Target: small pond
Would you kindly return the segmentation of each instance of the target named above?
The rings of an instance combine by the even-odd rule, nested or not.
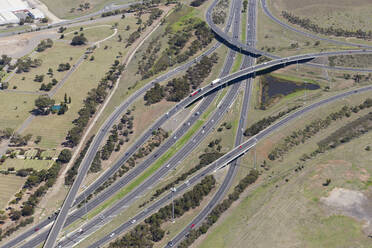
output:
[[[260,78],[260,83],[262,88],[261,101],[261,106],[267,106],[271,103],[274,98],[285,96],[300,90],[306,89],[309,90],[316,90],[320,88],[320,86],[316,84],[310,83],[301,83],[288,80],[275,77],[271,75],[265,75]]]

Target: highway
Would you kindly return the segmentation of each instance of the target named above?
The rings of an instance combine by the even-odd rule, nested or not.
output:
[[[218,190],[210,201],[194,219],[180,232],[173,238],[168,243],[166,247],[174,246],[180,242],[190,230],[190,226],[194,224],[194,228],[197,228],[208,215],[212,210],[223,198],[230,187],[237,172],[238,168],[239,158],[232,162],[229,166],[227,174]],[[246,126],[250,102],[251,90],[251,85],[253,82],[253,78],[248,78],[245,83],[245,88],[243,101],[242,108],[240,116],[239,125],[236,136],[235,141],[235,147],[237,147],[242,143],[244,131]],[[252,45],[254,48],[256,45],[256,33],[257,7],[256,0],[249,0],[248,3],[247,12],[246,43]],[[243,69],[251,66],[255,63],[255,59],[249,56],[244,56],[243,64],[241,69]]]
[[[163,81],[186,69],[198,61],[204,56],[209,55],[219,47],[218,43],[210,49],[195,59],[161,76],[149,83],[131,96],[128,100],[122,103],[100,129],[98,134],[93,141],[80,167],[78,176],[74,182],[80,185],[98,149],[100,143],[101,143],[113,124],[122,113],[140,96],[153,86],[154,83]],[[74,204],[75,205],[91,193],[110,177],[152,134],[152,130],[155,130],[163,124],[172,116],[184,107],[190,104],[190,100],[176,106],[165,115],[159,118],[156,123],[141,136],[141,137],[116,163],[97,180],[84,191],[77,199]],[[157,154],[153,154],[147,159],[147,163],[142,166],[136,166],[134,170],[130,172],[128,176],[124,177],[125,179],[109,188],[112,191],[106,190],[92,201],[88,203],[86,207],[81,208],[71,214],[67,223],[71,223],[85,214],[82,210],[88,209],[89,210],[94,208],[101,203],[106,200],[116,192],[124,185],[128,183],[150,165],[149,161],[156,160]],[[11,247],[22,241],[29,236],[34,234],[34,229],[38,230],[46,226],[54,221],[55,215],[51,219],[45,220],[3,246],[1,247]],[[204,103],[197,112],[202,113],[212,101],[212,96]],[[185,125],[175,134],[181,137],[191,125]],[[69,205],[64,205],[58,216],[66,216],[68,212],[66,207]],[[45,239],[46,232],[42,232],[41,237],[36,238],[39,242]],[[168,148],[175,143],[178,139],[169,139]],[[230,27],[232,21],[230,17],[226,29]],[[196,121],[199,118],[196,116],[188,123]],[[59,227],[65,225],[62,221],[57,223]],[[76,194],[78,187],[75,187],[72,193]],[[229,56],[231,64],[233,60],[233,56]],[[33,247],[33,242],[31,246],[27,244],[23,247]],[[158,151],[164,153],[167,149],[160,150]],[[70,205],[71,200],[65,203]],[[227,70],[223,75],[229,74]]]
[[[240,86],[239,84],[235,84],[223,100],[218,109],[198,133],[192,137],[188,143],[173,157],[157,172],[150,178],[140,186],[127,196],[120,200],[113,209],[109,209],[101,214],[104,216],[117,216],[123,210],[123,206],[128,206],[135,199],[142,194],[156,182],[166,175],[170,171],[186,158],[204,139],[214,128],[215,126],[223,116],[224,113],[230,108],[236,97]],[[90,225],[84,225],[82,228],[85,232],[82,234],[78,231],[68,237],[65,241],[60,243],[63,247],[71,247],[74,243],[82,241],[78,236],[84,236],[84,239],[92,233],[86,234],[92,229],[94,231],[108,222],[100,217],[97,217],[95,221],[96,223],[94,226]],[[233,29],[233,35],[238,38],[240,31],[240,11],[241,1],[237,1],[233,3],[233,8],[235,13],[234,17],[235,17]],[[220,76],[222,77],[228,73],[234,61],[235,51],[230,51],[223,70]],[[110,234],[89,247],[98,247],[102,245],[113,238]],[[146,214],[150,213],[152,209],[156,209],[156,204],[145,211]],[[167,201],[167,199],[163,199],[163,201]],[[122,226],[118,228],[124,228]],[[120,233],[118,229],[117,233]],[[116,234],[116,231],[112,232]]]
[[[263,70],[279,66],[284,66],[297,61],[307,61],[315,57],[339,55],[340,54],[354,54],[372,52],[371,50],[349,50],[351,51],[328,52],[309,54],[292,56],[287,58],[274,60],[244,69],[221,78],[221,82],[212,86],[209,85],[201,89],[201,92],[194,96],[185,99],[169,112],[169,116],[172,116],[182,108],[187,106],[201,97],[227,84],[240,79],[245,76]],[[97,148],[116,119],[120,116],[119,111],[114,111],[114,118],[110,117],[106,123],[103,126],[93,142],[87,154],[88,158],[81,163],[84,165],[87,171],[89,166],[95,155],[91,148],[93,147]],[[153,129],[151,128],[148,132],[138,140],[135,144],[142,143],[150,137]],[[106,180],[101,177],[91,186],[103,183]],[[133,154],[139,146],[132,146],[132,150],[127,150]],[[168,116],[163,116],[157,121],[163,121],[163,123],[167,120]],[[44,226],[52,220],[44,220],[43,226]],[[26,236],[22,235],[22,240],[17,236],[18,242],[23,240]],[[121,158],[129,159],[129,153]],[[122,104],[118,109],[123,110],[121,107],[126,104]],[[83,178],[78,178],[80,184]],[[118,169],[121,166],[122,162],[118,165]],[[149,83],[149,88],[151,88],[151,83]],[[67,214],[67,210],[62,214]],[[116,186],[118,191],[120,187]],[[26,233],[30,234],[31,230]],[[123,108],[126,109],[129,105]],[[99,179],[102,182],[98,183]],[[141,89],[147,88],[145,86]],[[110,170],[115,167],[114,165]],[[133,95],[133,99],[134,97],[136,94]],[[142,93],[146,91],[145,89]],[[151,155],[155,156],[156,154]],[[154,126],[156,126],[156,122]]]
[[[240,74],[228,76],[225,78],[223,78],[222,82],[223,84],[225,80],[228,81],[234,80],[240,77],[241,77],[241,73],[245,73],[244,75],[248,74],[247,73],[246,71],[244,72],[239,72]],[[295,60],[297,61],[301,60],[299,61],[310,59],[314,57],[311,55],[301,55],[299,56],[294,56],[296,57]],[[266,68],[269,66],[275,66],[281,64],[274,61],[271,61],[267,63],[260,69],[265,69],[266,66]],[[284,65],[293,61],[293,58],[291,58],[286,61],[282,60],[280,62]],[[328,54],[336,55],[340,54],[340,52],[329,52]],[[349,50],[348,54],[353,53],[353,54],[358,52],[356,51],[354,51],[350,52]],[[211,89],[211,90],[203,92],[204,95],[214,89]],[[256,71],[261,68],[255,68],[255,72]],[[218,85],[215,86],[218,87]],[[363,50],[362,52],[364,52]],[[323,54],[322,56],[324,56]],[[200,98],[200,95],[199,96]]]
[[[262,70],[266,68],[277,66],[282,64],[283,65],[290,63],[297,60],[304,60],[311,59],[314,55],[313,56],[309,55],[299,55],[302,56],[306,56],[302,58],[290,59],[288,60],[283,62],[283,58],[281,62],[282,63],[277,62],[273,63],[273,61],[271,61],[266,64],[265,64],[260,68],[258,67],[253,70],[249,72],[249,68],[241,71],[239,71],[239,73],[235,75],[229,75],[225,77],[224,78],[223,82],[219,85],[215,85],[219,87],[208,87],[204,92],[203,90],[203,95],[209,94],[211,91],[215,90],[222,85],[232,81],[245,75],[251,73]],[[195,98],[190,98],[186,99],[185,103],[186,105],[179,104],[177,108],[176,106],[175,112],[169,112],[169,116],[174,115],[178,110],[196,100],[202,96],[202,93]],[[101,132],[99,132],[99,136],[104,137],[106,132],[108,132],[110,127],[112,126],[113,122],[110,125],[110,118],[103,126],[101,129]],[[144,90],[145,87],[144,87],[140,89],[144,91],[139,95],[141,95],[145,92],[150,88],[153,87],[151,83],[148,84],[148,88]],[[95,183],[98,185],[103,184],[101,183],[105,181],[105,179],[100,179]],[[127,108],[126,106],[122,112],[117,111],[113,114],[118,113],[122,113]],[[93,157],[87,158],[88,161],[94,159],[94,154]],[[81,193],[80,198],[80,199],[84,199],[84,195],[82,194]],[[178,73],[178,71],[174,70],[170,72]],[[162,80],[163,76],[158,78],[158,80]],[[341,53],[339,52],[333,52],[337,54],[334,55],[337,55]],[[81,181],[83,177],[82,175],[82,178],[76,178]],[[53,220],[47,220],[48,224],[49,223]],[[364,53],[366,51],[359,51],[360,53]],[[114,119],[115,121],[120,115],[120,114]],[[124,106],[126,102],[125,102],[120,106]],[[91,150],[90,148],[89,154],[91,154],[94,152],[90,152]],[[129,153],[126,157],[126,160],[129,156]],[[162,119],[161,117],[158,121],[159,121],[163,120]],[[133,152],[139,147],[134,147],[135,150]],[[196,61],[192,61],[189,63],[193,63]],[[156,80],[155,79],[152,83],[156,82]],[[97,142],[96,144],[92,147],[97,146]],[[77,202],[79,201],[75,201],[74,206]],[[67,211],[66,209],[66,213],[62,214],[67,214],[68,209]],[[324,57],[324,54],[320,55]],[[168,118],[166,117],[165,121]],[[71,204],[69,203],[71,207],[72,201]],[[89,162],[85,162],[83,163],[87,163]],[[30,234],[26,236],[26,237],[30,235]],[[78,189],[77,187],[76,192]],[[132,98],[133,97],[129,98],[132,99]],[[108,125],[105,124],[109,123],[108,124]],[[102,180],[101,181],[101,182],[98,181]],[[133,98],[136,99],[138,98]],[[109,174],[111,173],[106,173]],[[94,188],[93,186],[92,189]]]
[[[217,170],[227,165],[246,153],[260,141],[268,135],[276,131],[290,122],[304,114],[319,107],[352,95],[370,91],[372,91],[372,86],[368,86],[366,87],[342,93],[333,97],[326,99],[310,105],[292,114],[288,115],[276,123],[241,144],[241,146],[236,147],[228,153],[211,164],[207,166],[204,170],[188,180],[188,183],[183,183],[178,187],[176,189],[175,196],[183,192],[192,185],[198,182],[208,174],[213,173]],[[169,193],[129,220],[113,231],[114,237],[106,236],[103,239],[88,247],[93,248],[100,247],[100,245],[108,242],[116,236],[134,226],[133,220],[139,221],[145,218],[168,202],[171,198],[171,193]],[[183,232],[182,232],[173,239],[173,244],[175,244],[181,240],[191,229],[190,225],[188,225]],[[216,202],[210,202],[205,209],[211,211]],[[202,220],[196,217],[192,223],[194,224]],[[102,225],[106,223],[106,221],[102,221]],[[223,190],[223,187],[219,188]],[[115,218],[116,216],[110,217]]]
[[[147,84],[134,93],[126,100],[121,103],[110,116],[102,126],[100,129],[98,139],[91,145],[93,148],[90,153],[95,153],[98,151],[99,145],[104,139],[103,138],[108,134],[111,127],[115,122],[129,107],[132,104],[151,88],[152,88],[155,83],[159,83],[165,81],[170,78],[187,69],[194,64],[200,61],[203,56],[208,56],[214,52],[222,43],[216,43],[216,44],[196,58],[158,77]],[[140,139],[141,141],[137,142],[128,149],[126,154],[123,156],[112,166],[106,171],[93,183],[77,197],[73,204],[74,207],[80,202],[85,199],[86,196],[92,193],[120,168],[123,163],[136,151],[139,146],[143,144],[146,139],[151,136],[152,132],[146,131]],[[35,230],[39,230],[53,222],[56,216],[51,216],[51,218],[44,220],[2,246],[0,248],[8,248],[13,247],[35,233]],[[163,124],[170,117],[183,108],[177,106],[176,109],[170,110],[167,117],[163,116],[157,120],[157,122],[149,130],[155,130]]]
[[[104,216],[114,216],[122,211],[122,206],[124,205],[128,206],[129,203],[137,197],[145,192],[161,178],[170,171],[192,152],[214,127],[222,117],[224,113],[230,105],[232,100],[237,96],[239,85],[237,84],[232,88],[224,99],[218,111],[215,112],[204,127],[181,148],[167,163],[133,191],[110,208],[106,209],[102,214]],[[200,117],[206,110],[215,98],[217,91],[212,94],[208,95],[195,112],[200,114],[193,114],[188,120],[184,122],[183,126],[174,134],[151,156],[135,168],[139,171],[143,171],[156,161],[159,157],[175,144]],[[101,225],[102,220],[100,216],[98,216],[82,227],[84,231],[83,235],[78,231],[74,233],[64,242],[58,243],[63,247],[68,247],[82,236],[87,237],[89,232],[94,232],[97,226]],[[228,74],[233,64],[235,55],[235,51],[230,51],[228,55],[220,76],[222,77]],[[112,188],[116,191],[120,189],[134,179],[139,173],[133,170],[134,177],[129,175],[120,179]],[[240,33],[239,24],[234,23],[233,28],[233,33]],[[107,197],[102,197],[101,194],[93,200],[103,201]],[[110,196],[115,192],[110,191],[104,191]],[[227,31],[231,24],[230,17],[228,23],[226,30]],[[96,202],[94,205],[97,206]]]

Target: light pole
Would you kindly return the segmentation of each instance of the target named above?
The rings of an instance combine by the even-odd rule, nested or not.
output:
[[[174,187],[171,188],[172,200],[172,223],[175,223],[174,210],[174,192],[176,192],[176,188]]]

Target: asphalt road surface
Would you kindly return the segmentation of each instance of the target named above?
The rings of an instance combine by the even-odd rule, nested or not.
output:
[[[157,78],[138,91],[127,101],[122,104],[106,122],[103,126],[90,147],[85,158],[81,164],[78,176],[75,181],[82,183],[83,176],[79,177],[79,175],[83,175],[89,168],[91,161],[94,157],[98,147],[114,122],[129,106],[132,103],[141,95],[151,88],[155,82],[163,81],[173,76],[179,72],[186,69],[198,61],[204,56],[210,55],[213,52],[220,46],[217,44],[197,58]],[[190,100],[178,105],[157,121],[140,139],[136,144],[131,147],[132,151],[127,152],[115,165],[110,168],[110,170],[105,172],[106,176],[104,175],[97,180],[79,196],[74,205],[75,205],[96,189],[112,175],[138,148],[141,145],[152,135],[152,130],[155,130],[159,127],[170,117],[178,112],[181,108],[190,104],[194,100]],[[51,218],[46,220],[4,245],[3,247],[10,247],[22,241],[29,236],[34,234],[35,230],[39,230],[44,227],[53,222],[56,216],[52,216]],[[71,220],[72,222],[80,218],[86,213],[81,211],[87,209],[92,209],[111,195],[110,192],[105,192],[106,197],[102,197],[103,195],[96,201],[86,207],[83,207],[71,215]],[[138,166],[138,170],[127,177],[127,184],[135,177],[142,172],[146,168]],[[66,207],[60,210],[59,216],[65,215],[67,214]],[[120,184],[116,184],[114,192],[116,192],[121,188]],[[33,247],[33,243],[29,246],[27,242],[24,247]],[[63,226],[62,221],[57,223],[59,226]],[[230,19],[227,29],[231,26],[231,20]],[[206,108],[206,104],[202,104],[202,108]],[[40,236],[45,236],[45,232],[43,232]],[[90,148],[97,148],[96,151]],[[76,192],[78,188],[77,186],[74,191]],[[40,237],[36,237],[35,239],[40,239]],[[223,74],[225,75],[229,73],[228,72]]]

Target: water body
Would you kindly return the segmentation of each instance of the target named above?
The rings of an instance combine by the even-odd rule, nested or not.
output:
[[[261,106],[267,106],[271,104],[275,98],[282,97],[288,95],[297,91],[306,89],[307,90],[316,90],[320,88],[320,86],[316,84],[310,83],[301,83],[288,80],[275,77],[271,75],[265,75],[261,77],[260,81],[262,89],[261,100]]]

